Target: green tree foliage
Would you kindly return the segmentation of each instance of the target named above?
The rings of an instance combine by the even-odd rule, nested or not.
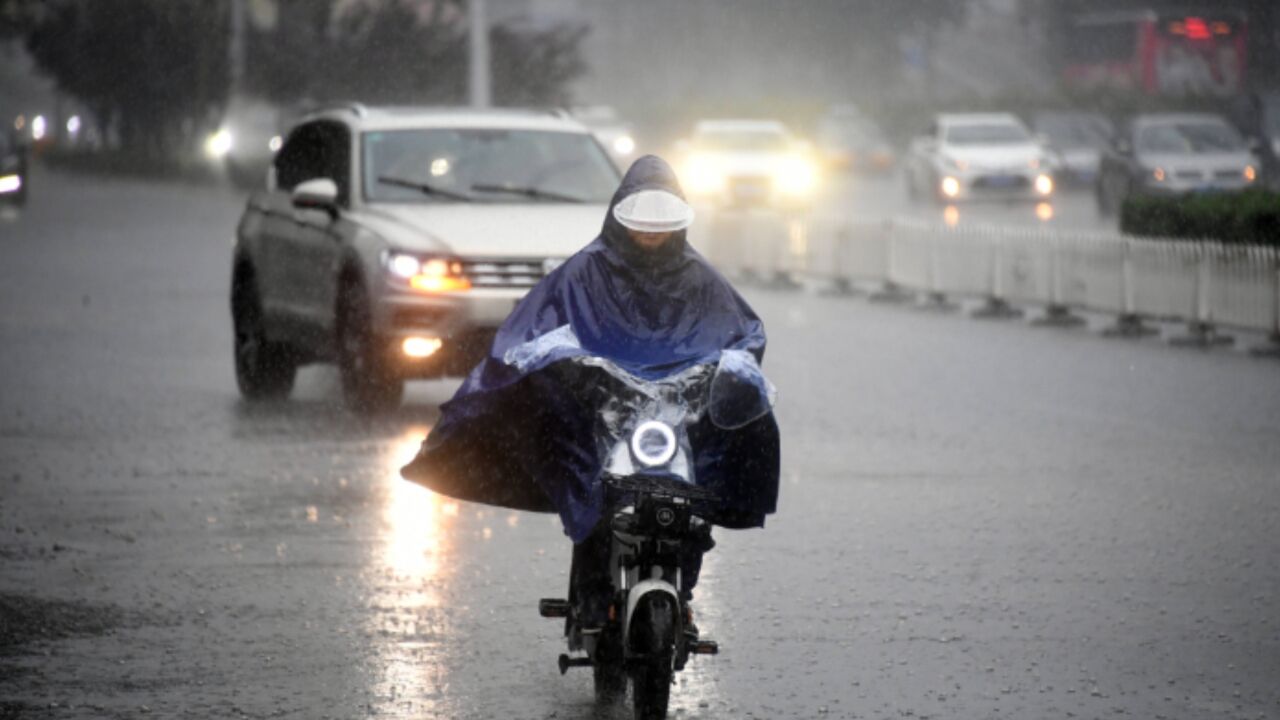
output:
[[[124,147],[157,158],[170,152],[204,128],[216,115],[227,94],[226,3],[215,0],[113,0],[106,2],[47,0],[26,36],[27,47],[41,68],[55,79],[60,89],[91,107],[101,131],[114,131]]]
[[[90,107],[104,136],[117,137],[124,149],[157,158],[192,149],[218,123],[229,92],[230,0],[0,0],[0,17],[14,18],[13,32],[25,34],[27,46],[41,68],[54,78],[61,90]],[[334,0],[277,0],[277,21],[273,29],[248,29],[243,91],[283,103],[356,100],[374,104],[453,104],[467,101],[468,58],[466,4],[461,0],[371,0],[361,3],[339,3]],[[494,102],[504,105],[543,105],[567,102],[567,85],[585,70],[579,47],[584,31],[567,27],[528,32],[498,26],[491,31]]]
[[[496,103],[511,106],[566,106],[572,103],[568,90],[570,84],[587,70],[578,47],[589,30],[584,27],[560,26],[548,30],[523,32],[501,26],[493,28],[491,35],[493,78],[492,89]]]
[[[334,12],[332,3],[318,0],[279,0],[280,20],[275,30],[250,37],[248,84],[256,92],[287,103],[307,99],[315,101],[358,100],[373,104],[453,104],[466,102],[469,58],[466,4],[460,0],[440,0],[428,4],[414,0],[385,0],[348,6],[340,12]],[[586,29],[571,27],[556,27],[544,30],[516,29],[499,25],[491,29],[491,60],[494,103],[501,105],[524,106],[567,104],[569,84],[586,70],[579,47]]]
[[[1123,232],[1133,235],[1194,240],[1212,240],[1229,244],[1240,244],[1280,246],[1280,193],[1255,188],[1244,193],[1232,194],[1227,193],[1161,197],[1138,195],[1127,197],[1122,207],[1120,227]]]

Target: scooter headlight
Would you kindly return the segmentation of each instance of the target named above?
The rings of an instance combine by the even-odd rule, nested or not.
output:
[[[666,464],[672,460],[675,455],[677,448],[675,433],[669,425],[656,420],[650,420],[639,425],[633,432],[630,445],[634,457],[647,467],[656,467]]]

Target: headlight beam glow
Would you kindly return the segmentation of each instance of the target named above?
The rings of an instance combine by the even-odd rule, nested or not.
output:
[[[635,457],[646,466],[653,467],[659,466],[668,462],[674,457],[676,450],[676,440],[673,429],[666,424],[656,420],[651,420],[640,424],[632,434],[631,443],[631,449]],[[656,440],[660,443],[658,451],[651,451],[651,445]]]

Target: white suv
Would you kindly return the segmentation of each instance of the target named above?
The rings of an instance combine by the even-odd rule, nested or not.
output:
[[[334,361],[339,366],[345,400],[357,410],[375,410],[398,405],[405,379],[463,375],[484,356],[496,331],[515,304],[546,272],[599,234],[609,199],[620,181],[619,172],[586,128],[561,113],[399,108],[373,109],[354,104],[313,114],[294,127],[274,159],[265,190],[251,195],[237,231],[231,292],[237,382],[243,396],[251,400],[287,397],[300,364]]]

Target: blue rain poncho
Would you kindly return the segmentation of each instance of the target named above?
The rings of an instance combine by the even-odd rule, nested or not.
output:
[[[557,512],[574,543],[587,537],[603,515],[605,498],[595,424],[598,410],[564,384],[593,382],[591,374],[566,374],[574,358],[601,357],[639,379],[657,381],[700,364],[718,364],[726,351],[757,369],[767,344],[762,322],[728,282],[689,245],[682,230],[655,252],[639,248],[611,212],[618,201],[640,190],[659,189],[684,197],[672,170],[662,159],[646,155],[632,165],[610,203],[601,235],[547,276],[521,300],[499,330],[487,358],[474,368],[451,400],[441,406],[442,415],[414,461],[403,469],[403,476],[436,492],[464,500],[535,512]],[[720,501],[703,512],[713,523],[732,528],[760,527],[776,506],[779,469],[779,430],[771,411],[740,428],[725,431],[705,417],[688,428],[697,484],[715,491]],[[763,376],[747,381],[763,390]],[[564,337],[568,342],[539,342]]]

